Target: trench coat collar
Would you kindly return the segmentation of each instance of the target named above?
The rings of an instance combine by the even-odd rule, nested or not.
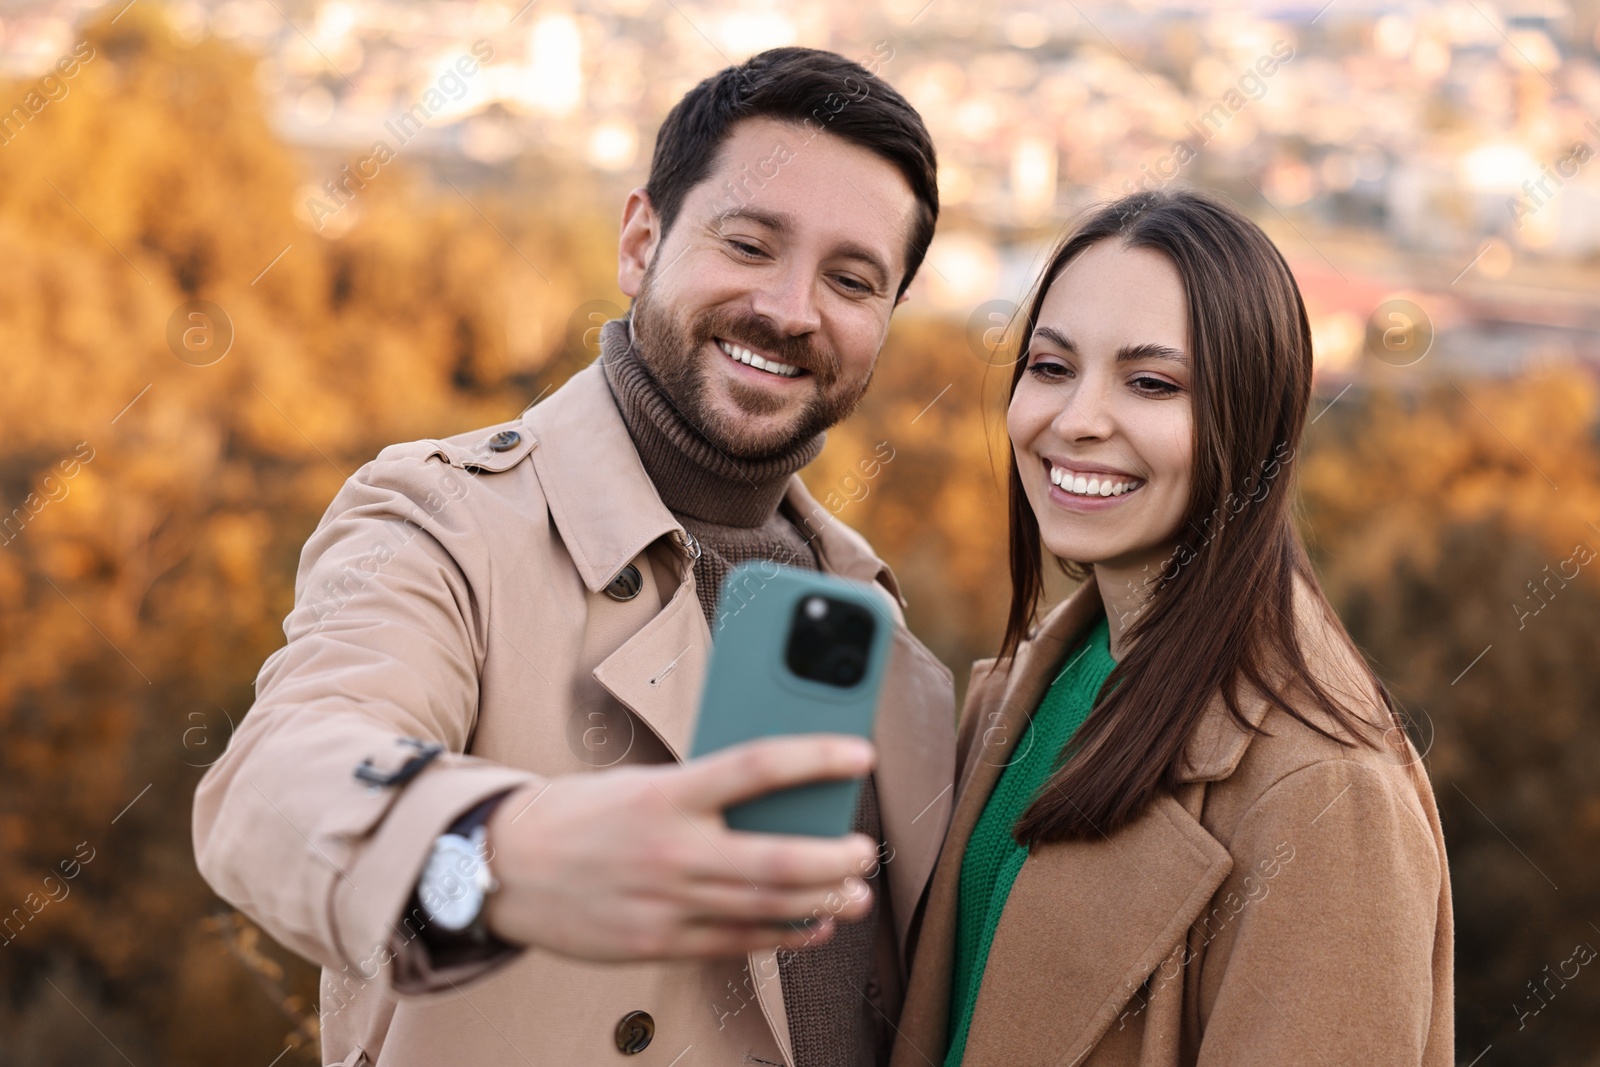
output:
[[[528,410],[523,419],[536,441],[532,457],[549,510],[577,571],[589,592],[600,592],[633,559],[654,541],[682,527],[662,502],[645,471],[598,363],[578,372],[546,400]]]
[[[657,539],[683,529],[662,501],[643,466],[600,366],[584,368],[542,403],[528,410],[523,421],[535,439],[532,457],[553,518],[582,580],[592,593],[604,589],[628,563]],[[797,516],[808,524],[827,571],[863,582],[882,584],[902,606],[904,602],[892,572],[859,535],[836,522],[795,475],[789,479],[784,499]]]

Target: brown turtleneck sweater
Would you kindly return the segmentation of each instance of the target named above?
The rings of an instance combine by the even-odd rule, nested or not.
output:
[[[615,320],[602,327],[601,356],[604,372],[643,464],[665,505],[702,547],[693,568],[697,594],[713,635],[718,628],[718,599],[724,577],[738,563],[763,559],[814,571],[820,566],[812,544],[782,506],[789,478],[818,455],[823,445],[823,434],[763,460],[739,460],[721,451],[686,421],[640,360],[627,320]],[[838,925],[832,939],[820,945],[778,954],[779,972],[796,1067],[865,1067],[887,1061],[889,1031],[864,993],[876,985],[874,943],[882,912],[877,899],[882,887],[876,873],[868,881],[875,898],[870,915],[859,922]],[[854,829],[882,842],[881,825],[874,783],[870,775],[863,784]]]

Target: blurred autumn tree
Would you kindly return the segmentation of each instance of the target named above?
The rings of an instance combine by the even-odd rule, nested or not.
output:
[[[1327,591],[1353,635],[1416,725],[1441,811],[1452,872],[1457,929],[1457,1032],[1463,1063],[1493,1044],[1495,1062],[1589,1065],[1600,1039],[1600,975],[1571,961],[1579,944],[1600,951],[1600,885],[1595,876],[1600,843],[1600,514],[1600,387],[1585,367],[1552,365],[1518,381],[1436,386],[1414,394],[1373,396],[1362,408],[1334,409],[1311,436],[1301,473],[1308,534]]]
[[[335,242],[297,224],[292,207],[308,169],[266,124],[248,56],[209,40],[190,47],[171,35],[159,11],[140,4],[84,28],[93,52],[54,100],[0,150],[0,426],[0,513],[10,517],[0,538],[0,719],[6,743],[0,750],[0,915],[22,907],[0,948],[0,1062],[25,1065],[123,1062],[183,1064],[271,1061],[287,1035],[308,1044],[314,976],[223,913],[194,871],[187,827],[193,787],[248,706],[254,672],[280,640],[298,550],[343,478],[389,441],[450,434],[514,415],[540,388],[538,367],[562,341],[568,315],[587,298],[612,295],[614,229],[578,211],[509,216],[490,194],[419,194],[400,159],[359,193],[360,224]],[[210,300],[232,324],[233,344],[222,359],[178,358],[168,344],[169,320],[190,299]],[[94,858],[63,884],[58,868],[82,842]],[[535,359],[512,360],[507,333],[533,339]],[[22,101],[35,83],[0,86],[0,101]]]
[[[453,433],[508,417],[586,362],[567,334],[591,303],[614,301],[615,204],[582,197],[583,179],[515,169],[502,187],[541,195],[499,195],[463,174],[435,187],[403,156],[358,194],[353,228],[333,241],[296,221],[297,189],[338,169],[291,153],[265,122],[248,57],[215,42],[182,43],[144,3],[85,29],[95,55],[0,154],[0,426],[0,519],[0,730],[0,917],[24,910],[0,943],[0,1065],[272,1063],[315,1062],[314,974],[212,896],[194,871],[188,827],[192,788],[249,705],[255,670],[280,640],[298,551],[343,477],[391,441]],[[1575,372],[1555,369],[1526,380],[1340,401],[1317,425],[1300,455],[1307,530],[1331,597],[1419,727],[1449,834],[1459,928],[1458,1015],[1464,1061],[1491,1041],[1521,1062],[1581,1064],[1600,1038],[1600,980],[1584,971],[1531,1016],[1528,989],[1584,940],[1600,946],[1591,858],[1600,851],[1597,627],[1600,583],[1587,565],[1571,580],[1548,581],[1580,540],[1600,549],[1595,384]],[[862,412],[835,431],[806,479],[821,500],[872,539],[903,580],[913,626],[964,682],[971,659],[994,651],[1006,603],[1002,403],[1008,373],[975,358],[958,324],[900,314]],[[196,367],[169,349],[169,322],[187,300],[211,301],[232,325],[233,347],[218,361]],[[30,91],[27,83],[0,86],[0,106]]]

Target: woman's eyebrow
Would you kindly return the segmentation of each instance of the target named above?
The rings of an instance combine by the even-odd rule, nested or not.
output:
[[[1166,345],[1148,342],[1139,344],[1123,346],[1117,351],[1116,359],[1119,363],[1147,359],[1157,359],[1170,360],[1185,366],[1189,363],[1188,357],[1181,351]],[[1034,336],[1051,342],[1066,352],[1078,354],[1078,348],[1068,336],[1053,327],[1047,326],[1038,326],[1034,332]]]
[[[1188,357],[1182,352],[1169,346],[1155,343],[1143,343],[1138,345],[1124,346],[1118,350],[1116,358],[1118,362],[1135,361],[1146,359],[1158,359],[1174,361],[1184,366],[1188,365]]]

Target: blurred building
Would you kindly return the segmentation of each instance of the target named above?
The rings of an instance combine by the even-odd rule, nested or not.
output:
[[[763,0],[504,0],[180,0],[168,8],[181,34],[237,41],[261,56],[257,80],[280,132],[310,151],[362,158],[380,143],[417,163],[477,167],[488,181],[496,168],[529,156],[584,164],[620,190],[643,179],[655,127],[678,96],[711,71],[768,47],[801,42],[883,62],[876,69],[921,109],[939,146],[945,219],[922,294],[936,307],[957,313],[999,293],[1019,295],[1042,248],[1073,212],[1096,199],[1187,180],[1225,191],[1266,223],[1279,217],[1321,234],[1378,236],[1398,252],[1433,258],[1437,277],[1385,279],[1381,263],[1372,284],[1449,290],[1452,308],[1472,308],[1471,285],[1457,286],[1456,263],[1473,279],[1498,279],[1523,259],[1582,269],[1577,288],[1593,291],[1592,264],[1600,259],[1600,79],[1595,4],[1453,0],[1437,3],[1267,3],[1251,10],[1187,3],[1086,4],[900,0],[871,5],[835,0],[799,5]],[[0,72],[36,75],[70,47],[83,2],[0,5]],[[1329,369],[1353,365],[1338,354],[1351,324],[1328,318]],[[1316,239],[1290,258],[1326,260]],[[402,115],[412,116],[402,143],[391,132]]]

